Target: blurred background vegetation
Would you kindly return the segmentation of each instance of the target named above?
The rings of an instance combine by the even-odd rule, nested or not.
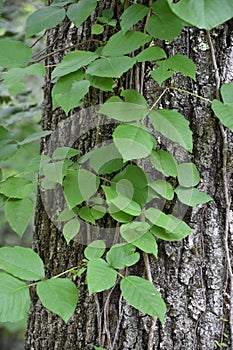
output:
[[[31,134],[40,131],[40,124],[43,93],[42,89],[43,83],[43,79],[30,76],[25,79],[26,89],[15,96],[12,96],[4,85],[0,83],[0,124],[11,131],[15,136],[15,140],[22,140]],[[45,2],[41,0],[34,1],[14,0],[4,0],[0,2],[0,40],[3,38],[11,38],[18,40],[25,41],[24,34],[24,29],[26,17],[31,13],[42,6]],[[12,175],[18,174],[31,179],[33,177],[37,178],[37,163],[39,151],[39,142],[33,142],[19,148],[11,157],[6,160],[6,155],[3,155],[0,148],[0,180]],[[26,320],[15,324],[0,324],[0,350],[19,350],[23,349],[24,336]],[[22,238],[18,237],[16,233],[12,230],[5,220],[4,209],[0,207],[0,247],[5,245],[12,246],[17,245],[30,246],[33,232],[33,220]],[[45,38],[42,38],[34,48],[34,52],[37,53],[43,50]],[[33,45],[37,38],[26,41],[29,46]],[[3,71],[0,67],[0,80],[2,83],[2,77]],[[32,197],[35,202],[36,193]],[[35,172],[31,171],[34,166]]]

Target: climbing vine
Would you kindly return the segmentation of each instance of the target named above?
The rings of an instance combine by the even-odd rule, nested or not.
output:
[[[62,317],[66,323],[75,311],[78,300],[78,291],[74,282],[64,276],[71,272],[74,280],[85,273],[89,295],[110,289],[119,281],[123,298],[131,305],[142,312],[157,318],[164,324],[166,306],[159,291],[154,287],[148,267],[147,279],[132,275],[125,275],[124,269],[137,263],[142,255],[148,265],[148,253],[158,257],[157,239],[172,241],[183,239],[192,233],[192,229],[182,220],[156,207],[156,200],[161,198],[170,203],[176,198],[183,204],[194,207],[212,200],[210,196],[196,188],[200,180],[198,169],[193,162],[180,162],[168,151],[158,147],[155,134],[159,133],[191,154],[193,149],[192,132],[186,117],[174,110],[158,108],[158,103],[166,92],[173,89],[206,100],[219,120],[223,138],[227,127],[233,131],[233,83],[228,83],[218,87],[216,98],[212,101],[196,95],[191,91],[186,91],[173,84],[173,74],[178,73],[196,80],[196,68],[194,62],[185,55],[178,54],[168,57],[163,49],[154,44],[154,38],[170,42],[181,33],[183,26],[193,26],[207,30],[207,35],[211,44],[211,29],[231,18],[233,14],[232,0],[224,0],[219,4],[210,0],[179,1],[174,3],[170,0],[157,0],[147,6],[120,0],[122,11],[120,17],[116,17],[113,11],[109,9],[103,11],[91,28],[92,39],[99,47],[94,51],[83,50],[80,43],[63,49],[68,51],[60,63],[54,66],[51,77],[53,83],[52,96],[53,109],[61,108],[68,118],[72,109],[82,106],[91,86],[111,95],[99,108],[98,113],[116,121],[111,143],[95,149],[82,156],[78,149],[66,146],[57,148],[49,155],[42,155],[36,158],[39,180],[32,181],[21,174],[2,178],[0,184],[0,204],[4,209],[6,219],[14,231],[21,237],[27,228],[33,214],[31,195],[35,193],[38,182],[42,190],[53,190],[58,184],[63,188],[66,205],[55,220],[63,224],[63,234],[67,245],[79,234],[82,220],[92,225],[98,225],[98,221],[108,215],[115,221],[123,242],[114,244],[109,248],[104,240],[95,240],[89,243],[84,252],[84,258],[79,264],[49,279],[45,277],[43,261],[32,249],[20,247],[0,247],[0,295],[4,302],[0,307],[0,322],[14,322],[23,318],[28,311],[30,303],[29,288],[34,285],[43,306]],[[16,95],[26,87],[22,81],[28,75],[44,76],[46,69],[41,61],[60,50],[48,55],[37,56],[33,51],[35,45],[28,46],[25,42],[3,38],[0,42],[0,65],[3,69],[2,82],[12,95]],[[50,5],[38,9],[27,18],[25,29],[26,39],[38,36],[58,25],[67,17],[76,27],[81,26],[95,11],[98,0],[61,1],[57,0]],[[154,68],[150,71],[150,75],[158,85],[161,93],[150,106],[140,91],[133,89],[126,89],[115,95],[114,87],[119,79],[134,66],[150,62]],[[8,159],[21,147],[41,138],[49,139],[53,131],[47,130],[31,135],[22,141],[16,141],[12,130],[0,124],[0,160]],[[153,182],[137,161],[148,158],[153,169],[161,174],[161,178]],[[106,43],[97,37],[104,32],[108,25],[115,31]],[[225,197],[228,210],[230,204],[227,189],[227,177],[224,172]],[[137,31],[136,26],[141,21],[146,22],[144,32]],[[231,281],[231,291],[233,287],[232,271],[228,262]],[[225,233],[227,242],[228,224],[226,219]],[[205,11],[200,17],[200,9],[205,5]]]

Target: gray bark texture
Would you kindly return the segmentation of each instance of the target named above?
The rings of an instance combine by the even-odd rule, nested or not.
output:
[[[233,211],[226,202],[226,191],[231,198],[233,189],[233,134],[227,130],[223,133],[219,123],[211,111],[209,103],[196,97],[170,89],[163,97],[158,106],[179,111],[190,121],[194,142],[194,151],[191,159],[200,171],[201,177],[199,188],[212,196],[214,200],[192,210],[188,208],[183,215],[193,229],[193,234],[181,241],[171,243],[159,241],[159,255],[157,260],[152,257],[141,259],[139,265],[127,271],[147,278],[150,271],[155,285],[161,292],[167,305],[167,311],[164,327],[158,321],[137,311],[126,303],[121,296],[118,284],[112,291],[89,297],[84,277],[78,278],[76,282],[80,292],[77,310],[66,325],[59,317],[45,309],[41,304],[33,290],[25,343],[25,350],[92,350],[96,346],[101,346],[109,350],[211,350],[219,348],[214,341],[228,343],[227,349],[231,349],[229,316],[230,306],[230,288],[231,284],[227,258],[227,249],[232,257],[233,247]],[[158,41],[154,43],[163,47],[169,56],[177,53],[184,54],[193,59],[197,67],[197,78],[196,82],[179,74],[175,75],[173,86],[188,90],[211,100],[216,97],[216,87],[218,80],[214,65],[214,57],[218,66],[221,85],[225,82],[231,82],[233,78],[233,56],[232,23],[227,23],[210,32],[211,43],[206,32],[192,28],[185,28],[177,39],[169,45]],[[47,277],[53,276],[82,262],[84,246],[75,239],[67,246],[60,230],[54,225],[45,208],[54,206],[54,202],[62,201],[58,191],[51,196],[48,192],[39,191],[35,221],[34,249],[39,253],[45,264]],[[79,49],[94,50],[97,44],[88,41],[91,37],[89,22],[77,29],[66,20],[61,25],[49,31],[47,45],[47,54],[70,45],[85,42]],[[135,88],[142,92],[151,106],[162,92],[148,73],[153,67],[146,64],[136,66],[117,83],[116,92],[122,88]],[[44,111],[42,121],[42,128],[55,130],[59,121],[64,120],[64,115],[59,108],[52,112],[51,93],[52,85],[50,77],[53,66],[48,69],[44,90]],[[96,117],[96,127],[87,137],[76,144],[84,153],[109,136],[108,128],[103,131],[98,125],[100,117]],[[103,8],[112,8],[118,18],[121,8],[113,1],[99,2],[95,16],[99,16]],[[92,105],[100,104],[107,99],[108,95],[92,88],[89,99]],[[51,66],[59,62],[68,49],[47,58],[46,65]],[[174,144],[173,153],[183,161],[186,156]],[[57,138],[57,145],[62,145],[63,139],[68,136],[61,130]],[[181,214],[179,207],[175,204],[173,208],[166,208],[169,212]],[[85,118],[73,119],[82,129],[85,124]],[[41,152],[49,155],[46,143],[42,141]],[[103,40],[113,33],[110,27],[104,35]],[[91,228],[89,234],[97,236],[95,228]],[[159,146],[164,148],[163,139],[159,137]],[[78,109],[69,114],[71,118],[76,115]],[[226,230],[226,214],[228,218],[229,230]],[[105,227],[111,226],[109,221]]]

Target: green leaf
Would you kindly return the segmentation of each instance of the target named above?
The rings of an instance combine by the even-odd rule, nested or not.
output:
[[[150,115],[150,119],[156,131],[160,132],[167,138],[173,141],[178,143],[191,153],[193,148],[192,139],[192,133],[189,127],[189,122],[179,113],[174,110],[167,110],[163,109],[161,110],[155,110],[151,111]]]
[[[67,222],[64,226],[63,231],[63,235],[67,243],[68,244],[78,233],[80,229],[80,222],[75,218]]]
[[[18,149],[18,148],[17,144],[8,144],[4,146],[1,145],[1,142],[0,143],[1,146],[0,151],[0,160],[6,160],[14,155]]]
[[[72,209],[77,205],[88,199],[95,194],[99,186],[100,181],[98,177],[97,177],[92,173],[84,169],[79,169],[81,170],[69,172],[65,178],[63,182],[64,190],[65,197],[70,208]]]
[[[6,38],[8,39],[1,39],[0,42],[0,53],[1,51],[0,60],[0,66],[6,68],[14,68],[25,67],[29,62],[32,56],[32,52],[31,48],[22,42],[21,41],[17,41],[10,39]]]
[[[112,144],[96,149],[91,152],[90,159],[90,166],[94,169],[96,173],[101,174],[110,174],[122,168],[124,163],[120,153],[119,152],[113,143]]]
[[[148,15],[149,11],[149,8],[146,6],[139,4],[133,4],[133,5],[129,7],[125,10],[121,16],[121,25],[122,31],[123,33],[128,32],[126,31],[130,29],[130,27],[134,25],[144,18],[144,17]]]
[[[74,283],[69,280],[70,279],[64,278],[53,278],[48,280],[40,282],[37,285],[36,291],[44,307],[57,314],[67,323],[70,318],[74,312],[78,301],[78,291]]]
[[[29,289],[24,282],[17,279],[10,275],[0,271],[0,301],[1,299],[0,308],[0,322],[17,322],[22,319],[24,319],[27,314],[29,310],[30,304],[30,300]]]
[[[32,249],[16,246],[14,247],[4,247],[0,248],[0,268],[10,274],[21,279],[32,281],[37,280],[44,278],[44,266],[42,261],[38,254],[35,253]]]
[[[88,65],[90,63],[95,60],[98,56],[96,53],[88,51],[87,51],[78,50],[67,53],[59,65],[53,70],[52,75],[52,79],[56,77],[60,77],[68,74],[77,71],[84,66]]]
[[[180,34],[183,26],[183,22],[180,18],[175,15],[168,5],[166,0],[158,0],[151,5],[154,14],[149,18],[146,28],[148,33],[154,37],[162,40],[166,40],[170,42],[176,37]]]
[[[78,213],[79,217],[85,221],[88,222],[93,223],[91,224],[95,225],[95,219],[92,214],[91,210],[92,209],[87,206],[82,206],[84,207],[81,207]]]
[[[166,237],[166,233],[168,238],[161,238],[153,228],[150,229],[157,237],[168,240],[179,240],[189,235],[192,231],[192,229],[183,221],[177,218],[172,215],[168,215],[159,210],[155,208],[150,208],[145,211],[145,217],[154,225],[159,227],[160,228],[165,229],[163,230],[159,230],[160,233],[160,231],[165,234],[163,235]]]
[[[153,78],[161,85],[163,81],[173,76],[174,73],[178,71],[187,76],[193,78],[191,79],[196,80],[196,67],[193,61],[186,56],[177,54],[173,56],[166,60],[157,62],[158,68],[157,68],[150,73]]]
[[[7,196],[6,198],[5,196],[0,194],[0,208],[2,208],[5,204],[8,199],[7,200]]]
[[[149,107],[145,99],[137,90],[133,89],[126,89],[121,91],[121,96],[124,97],[125,101],[125,102],[135,104],[140,105],[148,109],[149,109]]]
[[[103,216],[104,218],[104,216],[106,212],[106,208],[102,206],[96,205],[94,206],[90,209],[91,213],[95,220],[101,219]]]
[[[149,315],[154,316],[159,318],[162,324],[164,323],[164,318],[166,310],[166,306],[161,296],[161,295],[151,282],[140,277],[136,276],[127,276],[121,280],[120,286],[124,299],[131,305],[140,311]]]
[[[94,349],[97,350],[107,350],[105,348],[99,347],[94,346]]]
[[[24,77],[29,75],[44,76],[46,71],[44,65],[40,63],[38,63],[22,68],[12,68],[6,72],[4,72],[4,84],[8,89],[11,95],[15,95],[25,89],[25,84],[21,81]]]
[[[56,221],[59,222],[67,221],[72,219],[76,216],[75,212],[67,208],[65,208],[59,215]]]
[[[102,258],[100,257],[104,254],[106,247],[105,242],[102,240],[96,240],[92,242],[85,248],[84,253],[85,257],[89,260],[95,259],[98,258]]]
[[[135,221],[125,224],[121,225],[120,230],[121,235],[128,243],[132,243],[132,244],[146,234],[149,230],[151,226],[146,222]]]
[[[148,112],[148,108],[139,104],[134,103],[122,102],[107,102],[101,106],[98,113],[104,114],[114,119],[126,122],[135,121],[136,121],[145,117]]]
[[[220,91],[221,89],[221,93],[224,104],[233,104],[233,83],[226,83],[222,85]]]
[[[223,125],[227,127],[233,131],[233,103],[223,103],[217,100],[213,100],[212,105],[211,107],[214,112]]]
[[[56,185],[56,183],[52,181],[47,179],[48,178],[43,178],[41,181],[41,187],[46,190],[53,189],[55,189]]]
[[[113,246],[111,248],[108,252],[106,256],[106,259],[110,266],[111,266],[116,269],[123,269],[128,266],[132,266],[138,262],[140,258],[140,254],[137,252],[135,252],[136,248],[132,245],[127,243],[121,243]]]
[[[119,78],[135,64],[136,60],[133,58],[125,56],[121,57],[106,57],[96,60],[90,64],[89,65],[87,70],[86,73],[92,75],[102,77],[106,77]]]
[[[170,183],[162,179],[160,179],[153,182],[150,182],[149,185],[151,188],[161,196],[168,200],[172,200],[174,196],[174,191]]]
[[[108,210],[111,217],[115,220],[121,223],[126,223],[130,222],[133,218],[133,215],[128,214],[120,210],[116,206],[111,203],[110,202]]]
[[[67,15],[72,22],[78,27],[93,13],[96,7],[97,1],[98,0],[79,0],[77,4],[73,4],[69,6],[67,13]]]
[[[47,6],[49,7],[44,7],[34,12],[30,15],[28,17],[26,21],[25,34],[26,32],[26,38],[28,38],[44,30],[50,29],[62,22],[65,17],[66,13],[64,8],[61,8],[57,6]]]
[[[25,145],[35,141],[37,141],[44,137],[45,137],[51,134],[53,132],[50,130],[45,130],[43,131],[42,131],[35,133],[32,134],[22,141],[18,142],[18,145]]]
[[[210,201],[213,199],[209,195],[203,192],[202,192],[195,188],[187,188],[181,187],[179,186],[175,191],[177,195],[179,200],[183,203],[187,205],[195,207],[196,206]]]
[[[163,58],[166,58],[167,56],[164,50],[161,48],[157,46],[152,46],[145,49],[140,53],[136,56],[137,63],[138,62],[143,62],[150,61],[159,60]]]
[[[53,109],[61,106],[66,112],[66,114],[74,107],[80,106],[83,103],[80,100],[85,94],[88,89],[88,83],[84,79],[84,84],[82,79],[84,75],[83,71],[79,70],[79,71],[72,73],[60,78],[53,88],[52,93]],[[81,82],[81,91],[78,91],[78,87],[77,83]],[[77,92],[77,97],[76,95]]]
[[[113,136],[113,140],[115,145],[121,154],[124,160],[126,161],[134,159],[139,159],[147,157],[151,153],[153,148],[156,147],[156,141],[147,128],[140,124],[120,124],[114,131]]]
[[[8,177],[4,182],[0,183],[0,193],[3,194],[8,197],[13,198],[24,198],[29,196],[36,188],[36,184],[28,180],[28,179],[16,177]]]
[[[89,293],[90,295],[94,293],[109,289],[115,284],[117,276],[117,272],[108,265],[103,259],[99,258],[91,259],[88,263],[86,280],[87,280],[88,287]]]
[[[114,15],[114,11],[110,9],[104,9],[102,12],[102,16],[103,16],[109,20],[110,21]]]
[[[104,31],[104,26],[100,24],[93,24],[91,28],[91,34],[96,35],[102,34]]]
[[[108,204],[112,204],[117,208],[116,211],[120,210],[130,215],[136,216],[140,215],[141,211],[141,209],[140,205],[136,202],[132,200],[132,199],[134,192],[133,188],[130,182],[126,180],[120,180],[116,185],[116,190],[110,187],[104,186],[102,186],[103,189],[106,196],[106,200]]]
[[[153,254],[156,258],[158,255],[158,246],[156,241],[154,237],[151,233],[148,232],[135,241],[132,242],[132,244],[136,247],[149,254]]]
[[[157,151],[152,151],[150,158],[150,160],[154,167],[164,175],[164,176],[169,177],[169,176],[176,177],[177,175],[177,169],[178,165],[176,160],[169,152],[162,150],[155,150]]]
[[[161,227],[154,225],[156,226],[151,227],[150,231],[158,238],[162,240],[169,241],[175,241],[180,240],[186,237],[189,234],[181,235],[178,231],[174,232],[171,232]]]
[[[33,203],[27,198],[23,198],[25,199],[13,200],[8,200],[5,206],[5,215],[8,222],[12,229],[21,237],[29,224],[31,222],[33,213]]]
[[[115,57],[116,56],[120,56],[131,53],[139,48],[144,45],[151,40],[150,36],[141,32],[133,31],[127,31],[124,35],[123,31],[118,31],[116,34],[112,35],[103,49],[102,54],[105,56]]]
[[[195,165],[195,164],[191,163],[182,163],[178,165],[178,180],[180,185],[184,187],[190,187],[195,186],[199,183],[200,179],[200,175]]]
[[[113,91],[113,85],[114,83],[113,78],[109,78],[105,77],[105,78],[94,76],[92,76],[86,73],[85,78],[90,81],[90,85],[94,87],[103,91],[109,92],[107,91]]]
[[[172,0],[167,0],[168,3],[173,12],[179,17],[186,22],[201,29],[205,29],[209,30],[225,22],[233,17],[233,8],[231,0],[223,0],[220,2],[217,0],[181,0],[177,3],[173,3]]]
[[[144,172],[140,167],[133,165],[128,165],[124,170],[115,176],[112,180],[112,185],[114,189],[114,183],[116,184],[121,180],[128,180],[131,184],[134,192],[133,195],[132,200],[138,203],[142,206],[147,202],[148,190],[148,186],[147,188],[148,183],[147,178]]]
[[[43,175],[45,176],[46,180],[52,181],[53,182],[62,184],[64,176],[67,174],[67,168],[71,161],[67,160],[61,160],[63,161],[59,161],[51,163],[45,164],[45,166],[43,168]]]
[[[80,154],[80,151],[70,147],[59,147],[55,149],[52,155],[52,159],[57,160],[65,159],[69,159],[76,156],[76,155]]]
[[[14,139],[14,137],[10,132],[10,131],[6,129],[6,128],[1,125],[0,126],[0,145],[4,145],[9,143],[10,142]]]
[[[87,80],[84,80],[73,83],[69,90],[66,90],[66,93],[62,92],[59,94],[55,94],[55,98],[56,104],[62,107],[66,114],[67,115],[69,111],[73,108],[80,106],[81,104],[80,100],[87,94],[89,90],[90,82]]]

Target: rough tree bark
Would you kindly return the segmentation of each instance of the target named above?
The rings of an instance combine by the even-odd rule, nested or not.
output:
[[[76,281],[80,291],[78,307],[69,322],[65,324],[62,319],[43,308],[36,295],[32,291],[32,302],[28,322],[25,345],[26,350],[56,350],[93,349],[93,345],[106,347],[107,349],[136,350],[152,349],[157,350],[211,350],[217,348],[215,341],[229,343],[222,333],[230,334],[229,322],[224,322],[229,316],[229,287],[230,283],[226,255],[225,228],[226,206],[225,190],[232,195],[233,185],[232,179],[233,163],[233,135],[228,130],[224,141],[219,124],[210,109],[209,103],[194,96],[180,93],[175,90],[169,90],[162,99],[159,106],[179,110],[190,122],[194,139],[194,153],[192,158],[201,173],[201,181],[199,188],[205,191],[213,197],[214,201],[186,212],[186,219],[195,232],[184,240],[173,243],[159,242],[159,260],[149,257],[153,281],[164,297],[168,308],[164,326],[130,307],[121,298],[118,286],[111,292],[89,297],[83,277]],[[216,77],[213,56],[210,46],[213,45],[218,66],[221,83],[233,81],[233,59],[232,23],[225,23],[211,33],[211,44],[205,32],[191,28],[185,28],[177,39],[169,45],[159,42],[155,43],[164,47],[169,56],[178,53],[184,54],[193,59],[197,66],[197,83],[177,74],[174,80],[175,85],[212,100],[216,95]],[[39,191],[38,195],[35,222],[34,247],[45,263],[47,277],[55,275],[81,262],[83,247],[75,240],[67,246],[62,234],[49,217],[45,209],[45,203],[52,206],[54,201],[59,201],[59,195],[51,195]],[[90,42],[90,22],[76,29],[66,19],[62,24],[48,33],[47,48],[48,54],[73,44],[85,42],[82,48],[91,50],[95,49],[96,42]],[[161,92],[149,75],[150,66],[138,65],[119,82],[117,88],[135,88],[142,92],[151,105]],[[52,86],[51,77],[52,65],[60,61],[67,49],[47,58],[45,65],[49,65],[44,88],[44,109],[41,128],[55,130],[59,121],[64,120],[64,115],[59,108],[52,112],[51,93]],[[97,128],[85,139],[75,144],[85,152],[101,141],[101,128]],[[117,15],[119,9],[114,1],[101,1],[98,6],[95,16],[99,16],[103,8],[112,8]],[[107,95],[92,89],[90,96],[91,105],[102,103]],[[231,210],[227,245],[231,255],[233,251],[233,215]],[[223,167],[226,153],[227,157],[226,169],[229,181],[228,188],[224,188]],[[137,273],[142,276],[146,274],[143,260],[137,266]],[[83,126],[86,119],[81,117],[73,122]],[[61,132],[58,141],[59,146],[67,135]],[[41,146],[41,152],[46,154],[48,150],[44,141]],[[79,110],[75,110],[69,115],[74,116]],[[111,34],[109,29],[104,38]],[[183,154],[175,154],[182,158]]]

